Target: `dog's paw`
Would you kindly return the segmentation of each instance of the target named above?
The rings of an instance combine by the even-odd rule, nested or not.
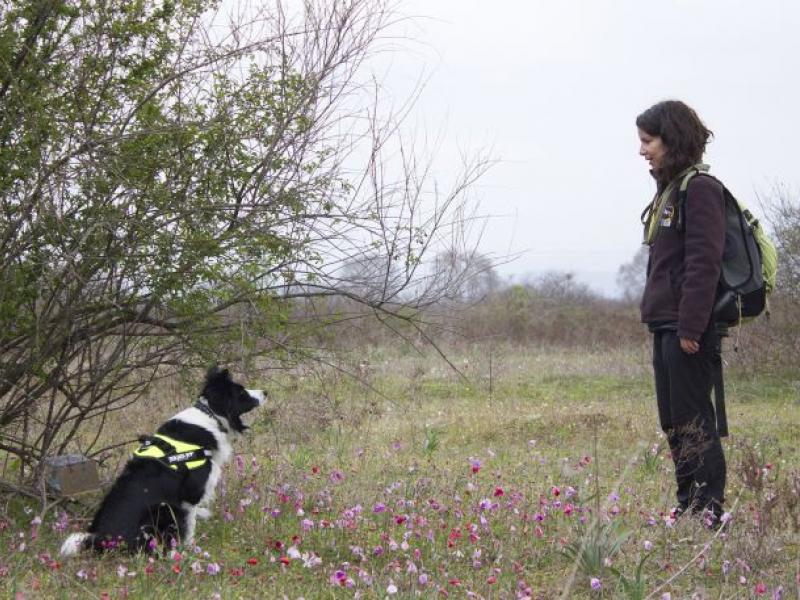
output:
[[[205,520],[209,519],[211,517],[211,513],[210,509],[203,507],[198,507],[196,510],[196,517],[200,519]]]

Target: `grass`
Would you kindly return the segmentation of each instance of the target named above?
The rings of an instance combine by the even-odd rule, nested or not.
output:
[[[273,422],[258,418],[249,436],[237,442],[238,453],[219,490],[214,519],[199,523],[197,547],[153,557],[114,554],[61,561],[56,552],[67,531],[84,526],[96,498],[38,515],[39,507],[17,499],[9,502],[0,525],[0,586],[6,597],[85,598],[351,598],[417,597],[552,598],[787,598],[798,594],[800,491],[797,376],[792,374],[739,377],[730,369],[727,390],[731,436],[725,443],[729,468],[727,505],[732,514],[729,531],[709,532],[695,519],[668,520],[673,493],[672,469],[657,422],[647,357],[640,352],[492,351],[492,380],[489,386],[487,351],[479,348],[454,358],[465,379],[432,358],[372,351],[365,375],[369,388],[330,371],[309,371],[266,383],[277,409]],[[189,395],[124,415],[144,432],[191,399]]]

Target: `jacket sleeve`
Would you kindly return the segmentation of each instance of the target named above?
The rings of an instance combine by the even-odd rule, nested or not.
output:
[[[725,226],[724,195],[722,185],[711,177],[699,175],[692,179],[688,187],[684,210],[685,235],[684,248],[684,277],[681,289],[677,336],[697,341],[705,330],[710,320],[721,271],[725,237]]]

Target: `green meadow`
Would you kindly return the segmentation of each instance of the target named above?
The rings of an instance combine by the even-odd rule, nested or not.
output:
[[[97,493],[43,506],[33,498],[9,500],[0,527],[0,589],[10,598],[511,598],[792,598],[800,592],[800,475],[797,442],[800,437],[800,380],[796,373],[761,375],[728,369],[727,394],[731,435],[724,442],[728,462],[727,523],[719,532],[705,528],[701,517],[669,518],[673,489],[672,466],[657,422],[647,351],[531,351],[479,347],[448,356],[458,372],[435,356],[377,350],[351,357],[352,372],[312,366],[250,383],[268,388],[271,407],[253,418],[251,431],[235,443],[236,454],[219,488],[211,520],[199,522],[196,547],[179,547],[156,556],[88,555],[63,561],[57,553],[67,533],[84,527],[99,499]],[[194,392],[175,384],[123,414],[103,431],[146,432],[192,400]],[[105,460],[104,477],[111,477],[135,446],[133,442]]]

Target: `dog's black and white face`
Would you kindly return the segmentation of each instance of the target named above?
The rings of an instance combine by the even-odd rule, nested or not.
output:
[[[265,392],[261,390],[253,390],[245,389],[242,385],[232,381],[228,369],[221,369],[213,366],[208,372],[202,394],[206,400],[210,409],[216,414],[227,419],[234,431],[241,433],[248,428],[241,419],[242,415],[262,405],[265,400]]]

